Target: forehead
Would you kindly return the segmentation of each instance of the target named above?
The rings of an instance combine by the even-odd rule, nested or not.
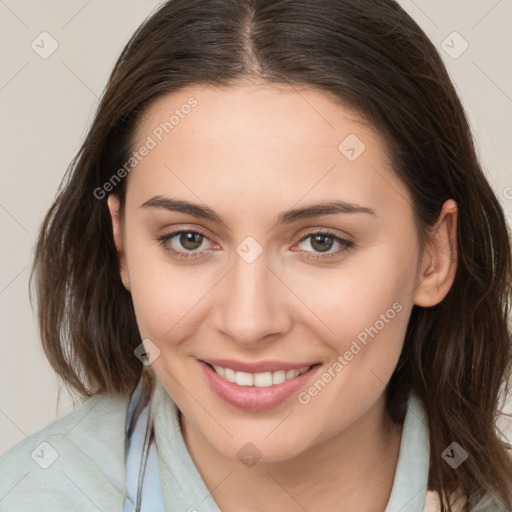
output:
[[[129,195],[141,200],[152,195],[180,195],[188,199],[213,201],[216,205],[228,198],[234,207],[238,200],[241,207],[254,197],[265,197],[273,204],[294,204],[303,199],[307,201],[336,197],[337,193],[349,201],[382,203],[384,199],[407,197],[407,192],[392,171],[384,143],[379,134],[354,111],[324,94],[306,87],[250,83],[231,87],[218,87],[196,84],[161,97],[148,108],[138,125],[133,145],[134,151],[145,145],[152,147],[129,175]]]
[[[157,139],[164,138],[172,131],[175,141],[180,137],[180,142],[200,140],[202,144],[231,144],[238,149],[247,151],[256,146],[277,148],[286,143],[302,147],[305,140],[309,142],[304,149],[311,146],[337,148],[340,138],[348,128],[359,132],[362,137],[372,137],[377,141],[378,137],[369,124],[363,122],[362,118],[351,108],[336,102],[325,94],[304,86],[283,84],[255,83],[250,82],[228,87],[198,84],[189,86],[159,98],[147,109],[138,126],[136,139],[141,142],[144,137],[153,132]]]

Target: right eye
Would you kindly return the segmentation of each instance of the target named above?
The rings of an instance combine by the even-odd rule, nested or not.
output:
[[[179,230],[159,236],[155,239],[159,240],[161,246],[175,258],[180,259],[195,259],[201,257],[207,250],[198,250],[204,241],[209,239],[205,234],[195,230],[190,229],[186,230]],[[179,245],[185,249],[183,250],[174,248]]]

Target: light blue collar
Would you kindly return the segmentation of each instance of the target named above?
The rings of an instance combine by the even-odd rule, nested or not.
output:
[[[427,490],[428,477],[430,462],[429,457],[430,453],[429,436],[426,412],[422,401],[415,393],[411,391],[408,401],[407,411],[403,425],[399,456],[392,491],[385,512],[416,512],[424,510]]]

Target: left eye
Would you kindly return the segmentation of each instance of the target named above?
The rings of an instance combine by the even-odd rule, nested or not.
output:
[[[342,238],[328,231],[322,231],[318,232],[310,233],[301,239],[301,243],[311,238],[310,245],[315,251],[308,259],[322,260],[331,257],[336,256],[354,247],[354,243],[348,239]],[[338,244],[340,248],[333,252],[328,252],[332,248],[334,244]],[[304,252],[310,252],[309,250]]]

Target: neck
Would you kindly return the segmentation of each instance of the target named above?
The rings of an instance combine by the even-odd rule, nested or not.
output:
[[[181,429],[189,451],[205,483],[222,512],[255,512],[273,510],[286,510],[292,512],[335,510],[342,512],[357,510],[361,512],[384,512],[392,489],[400,447],[402,425],[393,423],[385,411],[385,394],[359,420],[344,431],[312,446],[291,459],[276,463],[258,463],[251,468],[245,467],[237,461],[226,458],[213,449],[204,438],[184,417],[180,416]]]

